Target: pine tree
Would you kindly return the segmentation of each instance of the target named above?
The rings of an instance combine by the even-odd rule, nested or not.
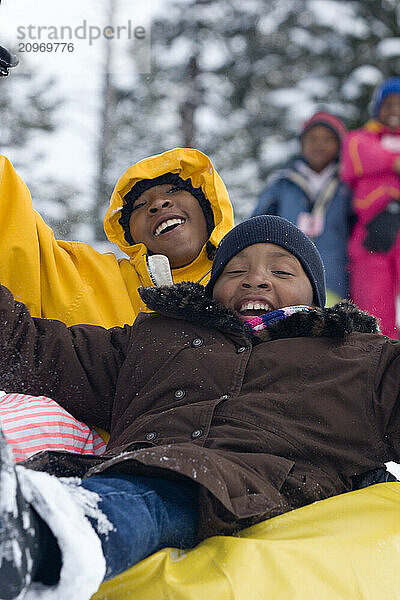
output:
[[[118,133],[111,162],[126,166],[145,156],[178,145],[191,145],[209,154],[228,186],[238,221],[249,214],[269,172],[297,150],[297,133],[301,122],[318,109],[330,110],[343,118],[350,128],[358,126],[368,118],[368,106],[373,89],[380,80],[399,72],[399,52],[394,46],[399,34],[398,4],[396,0],[351,0],[347,2],[319,0],[171,0],[165,13],[152,24],[152,70],[150,76],[136,76],[129,86],[115,89],[115,129]]]
[[[28,173],[27,182],[32,195],[34,206],[54,230],[57,237],[69,237],[74,236],[76,225],[85,217],[78,207],[74,206],[73,201],[76,196],[76,190],[70,185],[55,177],[50,177],[40,174],[40,164],[45,161],[46,137],[56,132],[56,113],[62,101],[55,96],[55,81],[34,72],[24,63],[18,67],[6,78],[0,78],[1,101],[0,106],[0,153],[10,157],[16,169]]]
[[[0,108],[1,114],[0,125],[1,129],[0,148],[1,152],[11,147],[21,149],[30,141],[34,133],[39,131],[48,133],[54,131],[55,127],[53,116],[57,104],[48,98],[48,92],[54,82],[50,80],[44,80],[39,76],[35,76],[30,72],[26,70],[22,72],[17,70],[9,77],[0,79],[1,100]]]

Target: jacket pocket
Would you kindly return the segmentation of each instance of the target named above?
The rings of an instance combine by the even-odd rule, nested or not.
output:
[[[189,442],[193,442],[199,445],[203,445],[207,439],[215,407],[221,401],[220,400],[205,401],[176,407],[140,417],[129,425],[117,441],[119,445],[131,445],[143,442],[153,445],[175,444]]]
[[[232,483],[231,492],[232,490],[231,501],[235,512],[241,519],[261,515],[265,518],[284,512],[290,508],[281,492],[295,465],[293,461],[280,456],[262,453],[252,454],[236,454],[231,460],[236,464],[231,473]]]

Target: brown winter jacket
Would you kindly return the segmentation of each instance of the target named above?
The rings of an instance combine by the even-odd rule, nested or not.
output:
[[[1,389],[51,396],[79,419],[110,430],[111,436],[106,454],[99,458],[60,453],[45,452],[26,462],[30,467],[47,469],[56,474],[86,476],[106,470],[175,478],[186,477],[200,484],[200,537],[234,529],[353,488],[353,477],[400,457],[400,411],[398,405],[400,385],[400,343],[377,334],[375,320],[348,303],[292,315],[274,325],[258,343],[228,309],[206,298],[201,285],[186,283],[169,288],[147,288],[141,296],[156,313],[140,315],[132,326],[107,330],[94,326],[75,326],[68,329],[61,322],[30,318],[24,306],[15,302],[6,288],[0,290]]]

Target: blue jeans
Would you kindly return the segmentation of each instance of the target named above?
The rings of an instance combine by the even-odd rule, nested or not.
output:
[[[197,501],[198,493],[196,485],[189,482],[179,483],[157,478],[132,476],[115,473],[109,473],[102,475],[98,475],[82,480],[81,486],[97,494],[100,498],[99,508],[115,528],[106,534],[99,530],[97,521],[88,517],[101,540],[106,563],[106,571],[105,580],[110,579],[129,568],[148,556],[164,547],[191,548],[195,543],[195,537],[198,515]]]

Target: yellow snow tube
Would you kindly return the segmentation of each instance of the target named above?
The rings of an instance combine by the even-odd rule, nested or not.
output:
[[[192,550],[186,552],[168,548],[151,556],[113,580],[103,584],[91,600],[342,600],[400,600],[400,483],[383,483],[364,489],[338,496],[298,509],[243,530],[238,536],[220,536],[207,539]]]

